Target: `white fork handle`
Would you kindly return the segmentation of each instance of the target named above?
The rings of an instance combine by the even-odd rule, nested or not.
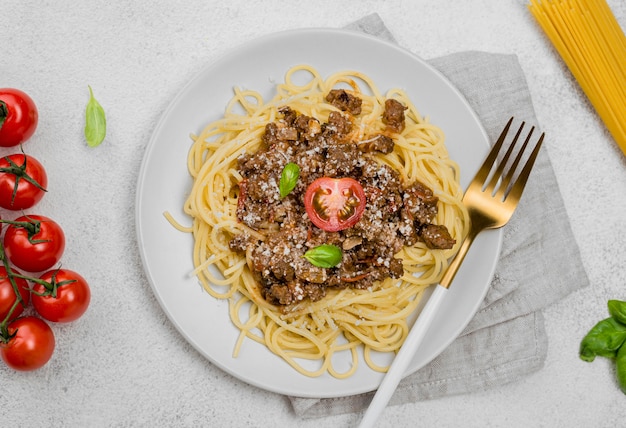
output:
[[[380,385],[363,417],[359,426],[361,428],[366,428],[373,427],[381,414],[384,410],[402,378],[408,366],[420,345],[434,318],[448,289],[438,284],[418,317]]]

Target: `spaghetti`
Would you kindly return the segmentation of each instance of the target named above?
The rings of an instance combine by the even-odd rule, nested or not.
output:
[[[467,232],[469,220],[462,202],[458,165],[448,157],[443,131],[423,118],[403,91],[395,88],[383,95],[369,77],[360,72],[338,72],[324,79],[313,67],[301,65],[288,70],[283,83],[277,85],[275,96],[266,103],[258,92],[237,89],[222,118],[207,125],[194,139],[188,158],[188,168],[194,183],[183,209],[193,220],[191,228],[177,227],[194,235],[193,257],[194,271],[206,291],[216,299],[228,299],[230,319],[240,331],[233,355],[238,355],[246,338],[261,343],[301,373],[311,377],[327,373],[338,378],[348,377],[357,370],[361,346],[363,359],[372,370],[384,372],[387,366],[378,362],[378,353],[393,353],[399,349],[408,333],[407,320],[417,307],[425,287],[438,281]],[[250,227],[236,217],[242,177],[237,168],[238,160],[246,154],[255,153],[263,146],[262,138],[267,124],[276,121],[283,106],[325,122],[336,108],[325,100],[326,93],[337,87],[347,88],[362,99],[362,111],[355,119],[356,125],[350,137],[357,142],[385,129],[381,119],[386,99],[394,99],[406,106],[406,127],[393,136],[395,144],[392,152],[372,154],[376,161],[394,169],[405,183],[419,181],[429,186],[439,199],[435,223],[446,226],[456,243],[451,249],[431,250],[422,241],[403,248],[394,256],[402,261],[404,274],[398,281],[390,278],[376,282],[366,289],[329,288],[324,298],[317,301],[303,300],[285,309],[268,302],[261,294],[245,255],[231,249],[229,243],[233,238],[244,234],[260,241],[265,240],[264,230]],[[337,359],[350,364],[336,364]]]
[[[622,151],[626,154],[626,122],[623,117],[626,110],[626,37],[605,0],[532,0],[528,7],[572,73]]]

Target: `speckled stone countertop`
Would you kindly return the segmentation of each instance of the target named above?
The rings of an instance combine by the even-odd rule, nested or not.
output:
[[[538,121],[548,136],[546,144],[591,285],[544,309],[549,348],[544,368],[517,381],[487,391],[388,407],[379,426],[495,427],[620,426],[626,416],[626,398],[617,385],[612,362],[601,358],[589,365],[578,358],[578,344],[590,327],[605,316],[607,299],[626,299],[626,220],[626,160],[575,81],[533,19],[522,0],[479,0],[468,2],[445,0],[335,2],[322,0],[316,2],[250,1],[124,1],[42,2],[27,0],[4,3],[0,17],[0,87],[19,87],[36,98],[40,115],[39,127],[27,151],[47,164],[50,190],[38,208],[64,225],[68,243],[62,263],[89,278],[93,293],[90,311],[76,323],[56,327],[57,351],[48,365],[37,372],[17,373],[0,364],[0,425],[21,427],[150,426],[291,427],[352,426],[360,419],[357,413],[310,420],[296,417],[287,398],[243,383],[220,370],[189,345],[170,322],[151,291],[138,254],[134,222],[135,191],[140,164],[149,138],[168,102],[204,65],[255,37],[281,30],[308,27],[342,27],[370,13],[379,14],[399,44],[425,59],[468,50],[516,54],[527,77]],[[107,108],[108,140],[95,150],[84,145],[82,134],[87,84],[98,89],[97,98]],[[622,28],[626,28],[626,2],[608,1]]]

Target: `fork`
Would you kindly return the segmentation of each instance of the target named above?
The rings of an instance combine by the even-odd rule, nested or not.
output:
[[[511,117],[465,192],[463,202],[468,211],[470,220],[470,229],[459,250],[439,282],[410,331],[403,345],[396,356],[364,415],[359,428],[372,427],[389,401],[423,339],[461,264],[474,240],[483,230],[500,228],[509,222],[517,206],[544,138],[544,132],[539,138],[530,154],[524,159],[535,127],[530,129],[514,160],[510,162],[516,144],[526,123],[522,122],[506,152],[502,155],[504,143],[514,118]],[[517,171],[523,158],[525,162],[521,171]]]

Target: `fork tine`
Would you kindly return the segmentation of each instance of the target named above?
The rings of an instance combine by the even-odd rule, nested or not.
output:
[[[523,169],[516,180],[512,185],[511,189],[508,195],[504,197],[508,199],[509,197],[514,198],[515,201],[519,200],[525,187],[527,181],[544,139],[545,133],[542,133],[531,154],[526,162]]]
[[[501,179],[503,176],[505,168],[517,142],[525,125],[525,122],[522,122],[515,135],[505,154],[499,163],[498,166],[492,175],[489,184],[485,187],[485,191],[493,195],[498,194],[503,198],[503,195],[507,185],[507,183],[501,181]],[[513,166],[509,171],[514,170]],[[500,181],[500,186],[497,186]]]
[[[487,180],[490,172],[496,160],[501,147],[505,139],[513,120],[513,117],[511,117],[502,131],[498,139],[491,149],[487,157],[482,164],[474,178],[473,183],[481,183],[481,187]]]
[[[502,182],[497,194],[503,201],[507,196],[510,191],[510,184],[515,175],[519,164],[525,152],[529,142],[536,127],[532,126],[526,137],[526,138],[522,146],[518,152],[516,157],[514,161],[503,177]],[[515,140],[511,145],[515,144]]]

